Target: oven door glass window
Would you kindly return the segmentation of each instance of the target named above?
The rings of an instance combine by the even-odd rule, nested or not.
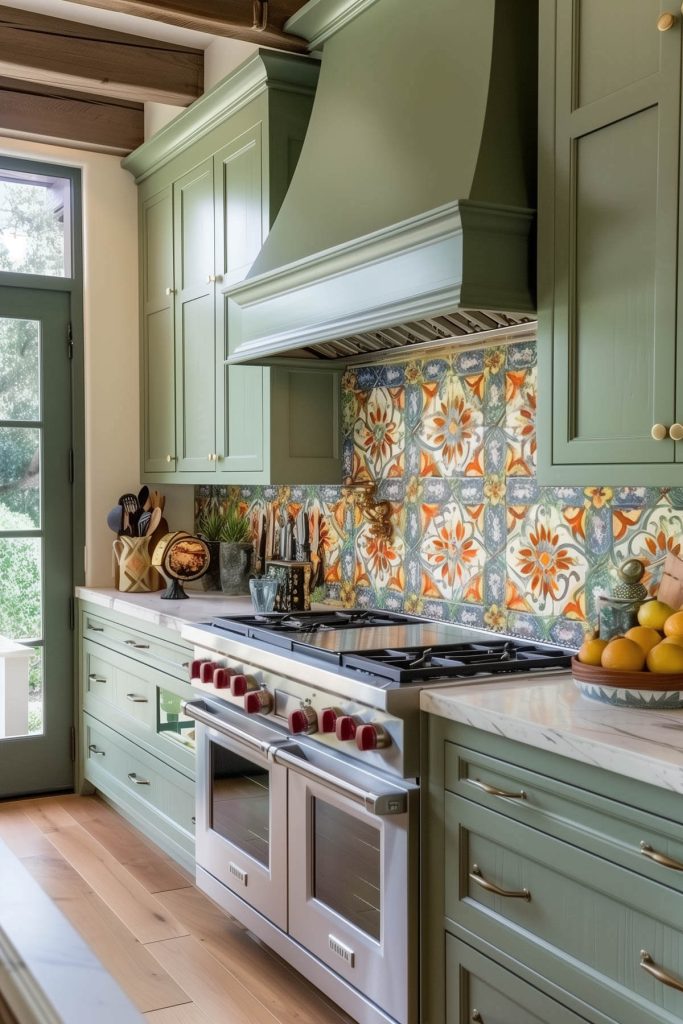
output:
[[[210,770],[211,774],[210,799],[210,827],[227,841],[266,867],[269,865],[270,774],[268,770],[212,741],[210,745]]]
[[[313,834],[313,894],[316,899],[376,941],[380,942],[381,930],[381,832],[369,823],[349,814],[317,797],[313,802],[312,814]]]

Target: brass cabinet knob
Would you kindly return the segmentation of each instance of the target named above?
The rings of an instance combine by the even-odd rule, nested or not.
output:
[[[661,32],[665,32],[671,29],[675,24],[677,19],[675,15],[669,12],[665,12],[660,15],[657,21],[657,29]]]
[[[679,423],[674,423],[669,430],[669,436],[672,440],[677,442],[683,440],[683,425]]]
[[[175,456],[170,454],[167,454],[166,458],[166,462],[169,463],[175,461]]]
[[[477,1024],[483,1024],[483,1019],[480,1013],[477,1009],[473,1009],[471,1016],[471,1021]]]
[[[655,423],[651,429],[651,436],[654,440],[658,441],[662,441],[666,438],[668,433],[665,425],[660,423]]]
[[[165,294],[168,296],[171,296],[176,294],[176,289],[171,287],[167,287],[165,290]]]
[[[221,282],[223,279],[222,275],[213,274],[209,274],[207,281],[208,284],[214,283]]]

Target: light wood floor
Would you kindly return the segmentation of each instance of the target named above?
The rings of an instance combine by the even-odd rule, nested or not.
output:
[[[63,796],[0,803],[0,836],[62,911],[151,1024],[321,1024],[350,1024],[350,1019],[194,887],[190,877],[97,797]]]

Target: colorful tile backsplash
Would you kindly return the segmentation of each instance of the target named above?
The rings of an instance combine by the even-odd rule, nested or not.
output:
[[[661,558],[668,551],[679,553],[683,539],[683,488],[540,487],[535,478],[536,343],[526,340],[503,347],[446,351],[429,358],[349,369],[343,377],[344,476],[354,482],[377,481],[379,497],[390,501],[394,534],[388,542],[375,537],[359,511],[352,492],[336,486],[244,487],[230,490],[246,506],[286,503],[294,515],[302,505],[325,513],[321,542],[326,596],[349,605],[383,607],[578,646],[586,628],[597,622],[596,597],[614,583],[616,565],[628,557],[640,557],[650,565],[644,581],[654,591],[661,575]],[[198,510],[212,494],[226,501],[227,488],[198,487],[195,495]]]

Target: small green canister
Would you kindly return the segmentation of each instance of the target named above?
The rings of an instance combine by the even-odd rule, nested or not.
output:
[[[617,570],[620,581],[613,589],[612,596],[598,597],[599,621],[599,634],[601,639],[609,639],[614,636],[623,634],[629,629],[638,624],[638,609],[648,596],[646,587],[640,582],[645,571],[645,565],[638,559],[633,558],[624,562]]]

